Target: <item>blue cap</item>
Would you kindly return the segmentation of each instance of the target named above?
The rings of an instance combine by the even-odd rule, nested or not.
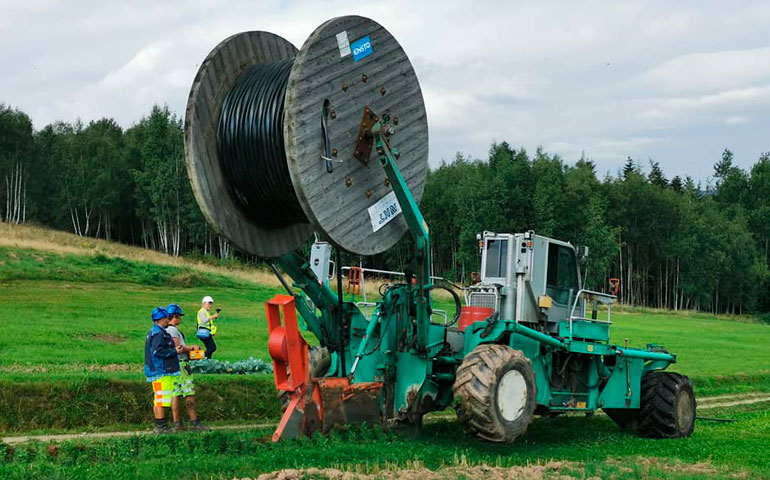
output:
[[[155,307],[152,312],[152,319],[154,322],[162,319],[168,317],[168,313],[166,309],[162,307]]]
[[[181,307],[177,304],[173,303],[167,306],[166,309],[169,315],[177,314],[181,316],[185,315],[184,314]]]

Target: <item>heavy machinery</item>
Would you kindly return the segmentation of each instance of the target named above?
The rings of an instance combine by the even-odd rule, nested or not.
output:
[[[266,302],[270,346],[277,388],[283,393],[284,415],[272,439],[290,438],[347,423],[420,424],[425,413],[454,407],[465,430],[491,442],[511,442],[524,433],[535,415],[604,411],[621,426],[651,437],[683,437],[693,433],[696,400],[691,382],[684,376],[664,371],[677,357],[656,344],[642,349],[610,344],[610,306],[614,296],[582,289],[576,249],[572,245],[528,232],[519,234],[480,233],[481,281],[467,290],[465,307],[455,292],[430,278],[430,232],[418,206],[427,170],[427,124],[419,84],[407,56],[388,31],[368,18],[349,16],[332,19],[317,28],[299,51],[280,37],[264,32],[246,32],[226,39],[209,54],[197,74],[188,104],[185,132],[187,165],[196,199],[209,222],[242,250],[269,258],[287,293]],[[339,250],[365,255],[383,252],[408,231],[414,243],[413,263],[403,283],[384,285],[371,316],[367,316],[351,301],[344,301],[339,273],[335,293],[326,279],[327,252],[310,262],[297,252],[315,232]],[[451,322],[433,322],[433,292],[441,287],[451,291],[458,311]],[[301,333],[297,315],[320,346],[310,348]],[[606,320],[599,320],[599,304],[606,305]]]

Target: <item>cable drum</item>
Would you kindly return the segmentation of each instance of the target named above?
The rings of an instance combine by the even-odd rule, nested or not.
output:
[[[356,153],[359,127],[367,110],[392,118],[397,133],[390,141],[401,153],[398,163],[403,177],[417,201],[421,198],[427,173],[428,133],[424,102],[417,77],[403,49],[387,30],[370,19],[356,16],[334,17],[317,28],[299,50],[278,35],[266,32],[245,32],[229,37],[212,50],[201,65],[192,86],[185,119],[185,158],[195,198],[208,222],[240,250],[266,257],[277,257],[304,245],[315,231],[337,247],[361,255],[377,254],[393,246],[408,230],[401,214],[385,225],[375,226],[374,213],[383,203],[393,201],[392,188],[373,151],[370,160]]]
[[[283,137],[284,98],[288,79],[294,59],[290,59],[250,67],[238,80],[224,101],[217,134],[217,154],[230,191],[245,215],[258,224],[273,229],[307,221],[294,193],[286,161]]]

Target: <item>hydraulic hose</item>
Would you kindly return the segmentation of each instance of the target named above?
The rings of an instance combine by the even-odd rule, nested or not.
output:
[[[458,294],[451,288],[447,286],[438,284],[434,284],[431,289],[435,289],[437,288],[442,289],[450,293],[454,299],[455,305],[455,313],[451,322],[446,324],[446,326],[451,326],[455,325],[458,321],[460,317],[462,309],[462,303],[460,299]]]

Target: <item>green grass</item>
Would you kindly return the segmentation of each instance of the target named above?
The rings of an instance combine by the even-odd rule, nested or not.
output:
[[[125,376],[102,373],[89,373],[76,378],[60,378],[25,380],[14,378],[0,380],[0,433],[7,435],[23,432],[37,431],[54,432],[125,428],[130,429],[147,428],[151,423],[152,394],[149,384],[142,379],[132,378],[119,378]],[[272,375],[235,376],[231,375],[196,375],[196,390],[201,418],[207,421],[236,420],[241,423],[276,421],[280,415],[280,408]]]
[[[4,310],[9,319],[0,338],[0,366],[6,366],[5,375],[11,366],[31,366],[45,364],[135,364],[140,376],[144,338],[151,325],[150,312],[154,306],[175,302],[181,304],[187,313],[181,330],[195,343],[194,314],[203,295],[212,295],[223,310],[216,357],[222,360],[237,360],[252,356],[269,360],[266,349],[267,333],[264,302],[281,291],[273,287],[240,284],[229,287],[162,287],[125,283],[116,283],[40,280],[19,280],[0,283],[8,301]],[[770,326],[758,323],[737,322],[707,315],[660,313],[618,313],[613,315],[612,340],[621,345],[627,337],[633,347],[655,342],[664,345],[679,356],[676,370],[699,379],[770,373],[770,351],[766,343],[770,330]]]
[[[48,280],[88,282],[134,283],[140,285],[183,287],[217,286],[224,287],[241,286],[245,283],[221,274],[209,274],[187,267],[173,266],[127,260],[123,258],[101,254],[87,255],[64,254],[10,247],[0,247],[0,282],[12,280]]]
[[[22,280],[2,283],[2,289],[7,298],[13,299],[4,310],[9,319],[0,338],[0,365],[24,365],[82,363],[87,364],[143,364],[144,340],[152,325],[151,314],[153,307],[174,302],[180,304],[186,312],[181,328],[191,343],[198,342],[195,336],[195,314],[204,295],[212,295],[223,310],[217,337],[218,350],[215,357],[221,360],[236,360],[252,356],[267,358],[266,342],[267,336],[264,302],[276,293],[272,288],[235,286],[227,288],[217,286],[196,288],[143,286],[134,284],[96,283]]]
[[[765,408],[738,408],[720,412],[738,421],[732,424],[699,422],[692,438],[665,440],[643,439],[621,431],[606,417],[564,416],[552,419],[542,418],[534,421],[526,435],[511,445],[491,444],[466,436],[454,420],[441,419],[426,424],[421,435],[416,436],[377,429],[350,428],[324,436],[272,443],[267,439],[271,431],[215,432],[202,435],[189,434],[159,437],[148,436],[105,440],[65,442],[55,447],[31,444],[7,448],[0,460],[0,477],[7,479],[24,478],[210,478],[256,477],[259,473],[288,468],[330,468],[366,472],[390,470],[421,465],[433,470],[452,465],[524,465],[556,459],[577,463],[580,468],[568,468],[578,479],[595,476],[619,478],[703,478],[703,474],[680,466],[702,462],[712,464],[717,471],[709,477],[724,477],[734,473],[746,478],[766,478],[770,468],[770,411]],[[649,459],[656,459],[649,468]]]
[[[677,355],[677,364],[669,367],[693,377],[704,378],[738,374],[747,375],[762,372],[770,375],[770,351],[766,341],[770,336],[770,326],[762,323],[737,322],[727,318],[689,312],[678,313],[663,312],[638,314],[630,313],[612,314],[611,341],[622,345],[627,337],[631,346],[643,346],[648,343],[656,343],[664,346]]]

